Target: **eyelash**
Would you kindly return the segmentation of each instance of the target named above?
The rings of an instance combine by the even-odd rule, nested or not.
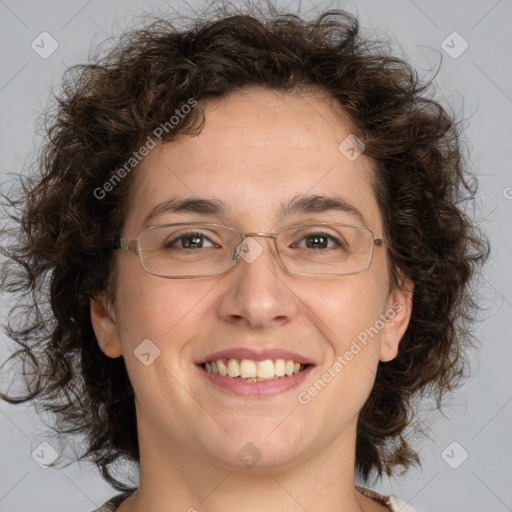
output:
[[[164,247],[167,248],[173,247],[176,243],[178,241],[186,237],[196,236],[201,238],[206,239],[213,244],[215,243],[208,236],[203,233],[193,231],[191,232],[180,233],[180,235],[175,237],[171,240],[167,242],[165,242]],[[300,239],[301,242],[309,237],[318,236],[322,236],[334,241],[335,245],[342,247],[347,246],[341,240],[327,233],[321,232],[313,232],[305,235]]]

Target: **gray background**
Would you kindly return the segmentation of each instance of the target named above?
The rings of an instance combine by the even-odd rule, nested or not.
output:
[[[511,279],[512,157],[512,71],[510,54],[512,49],[512,4],[511,0],[447,1],[405,0],[340,2],[316,2],[318,7],[344,8],[359,15],[362,26],[375,32],[377,36],[397,38],[405,56],[426,76],[442,57],[441,71],[434,84],[442,101],[464,111],[472,166],[480,176],[479,197],[475,214],[491,238],[493,253],[478,290],[486,307],[476,333],[482,347],[479,357],[474,359],[475,376],[451,399],[444,415],[436,415],[428,438],[420,443],[423,470],[412,470],[403,478],[385,479],[372,487],[384,493],[394,492],[420,511],[441,512],[512,511],[512,444],[510,437],[512,421],[512,379],[510,370],[512,347],[510,336],[512,309]],[[162,1],[36,0],[0,0],[0,111],[1,179],[5,182],[7,171],[24,169],[30,150],[39,143],[33,126],[48,97],[51,88],[59,84],[62,73],[67,66],[86,61],[90,47],[130,23],[142,11],[165,11],[166,3]],[[0,512],[80,512],[94,509],[115,493],[91,466],[74,464],[64,469],[40,468],[30,454],[45,440],[56,447],[64,460],[72,455],[72,443],[58,445],[47,437],[44,423],[31,406],[12,406],[0,401]],[[45,30],[58,42],[58,49],[48,58],[43,58],[32,49],[31,44]],[[468,49],[454,59],[442,47],[442,42],[455,30],[469,43]],[[454,56],[463,48],[461,38],[450,36],[447,41]],[[9,350],[6,339],[0,345],[0,362]],[[279,2],[279,6],[295,11],[296,5]],[[303,12],[307,14],[309,3],[303,2]],[[4,297],[0,316],[6,314]],[[181,12],[183,4],[173,4]]]

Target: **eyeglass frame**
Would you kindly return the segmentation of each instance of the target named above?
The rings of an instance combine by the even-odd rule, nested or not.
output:
[[[243,243],[247,237],[254,237],[256,236],[273,238],[278,263],[282,269],[291,274],[296,275],[314,277],[354,275],[365,271],[369,269],[373,261],[374,251],[375,246],[379,247],[383,247],[387,241],[384,237],[376,238],[372,230],[365,226],[359,226],[341,223],[331,223],[327,222],[309,223],[289,226],[282,229],[275,233],[271,233],[253,232],[243,233],[233,227],[215,223],[193,222],[185,223],[174,223],[150,226],[140,231],[138,235],[134,238],[127,236],[117,239],[112,248],[114,250],[120,250],[137,255],[142,268],[146,273],[159,277],[170,279],[181,279],[205,277],[210,277],[224,274],[233,268],[240,260]],[[143,232],[155,229],[173,226],[214,226],[228,229],[237,233],[242,237],[232,256],[232,264],[224,271],[212,274],[200,275],[168,276],[154,273],[145,268],[139,249],[140,246],[139,239]],[[298,228],[310,226],[342,226],[360,229],[369,232],[373,241],[371,254],[368,264],[361,270],[344,274],[313,274],[293,272],[287,269],[283,261],[277,245],[277,236],[284,231],[294,228]]]

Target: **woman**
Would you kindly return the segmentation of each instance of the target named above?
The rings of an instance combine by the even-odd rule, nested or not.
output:
[[[164,19],[125,35],[105,59],[70,70],[42,156],[41,178],[25,187],[17,203],[22,212],[3,277],[6,291],[29,291],[24,324],[13,325],[8,334],[21,345],[18,356],[32,362],[37,380],[26,397],[3,397],[13,402],[35,399],[57,415],[59,432],[83,432],[88,438],[87,452],[109,482],[123,492],[97,511],[245,511],[276,510],[405,511],[414,509],[396,496],[383,496],[355,484],[356,472],[365,481],[421,462],[405,438],[415,414],[414,400],[423,393],[439,397],[455,386],[465,367],[465,347],[471,344],[468,321],[475,306],[468,284],[487,254],[486,241],[456,203],[476,192],[468,186],[455,120],[433,100],[408,64],[388,54],[384,45],[361,38],[355,18],[342,11],[328,11],[309,23],[293,15],[230,14],[221,10],[207,22],[198,20],[189,29],[178,29]],[[141,465],[138,489],[128,487],[111,473],[111,464],[124,457]]]

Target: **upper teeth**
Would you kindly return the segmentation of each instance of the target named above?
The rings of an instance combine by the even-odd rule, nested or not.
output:
[[[208,372],[222,375],[223,376],[247,378],[256,377],[266,379],[277,377],[290,376],[298,373],[305,367],[301,363],[290,360],[278,359],[274,361],[269,359],[261,361],[257,361],[246,359],[239,360],[237,359],[229,359],[225,360],[219,359],[212,361],[206,362],[205,367]]]

